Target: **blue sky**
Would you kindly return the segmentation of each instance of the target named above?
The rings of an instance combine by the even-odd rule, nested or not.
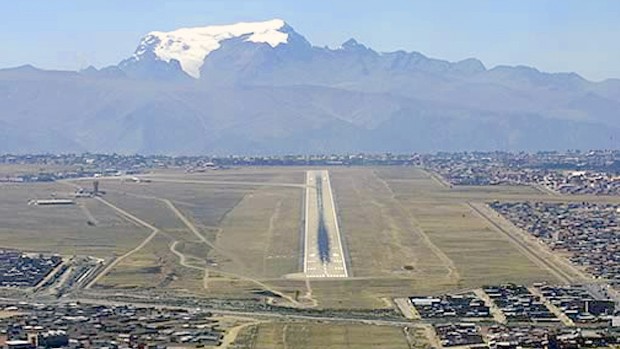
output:
[[[534,66],[545,71],[575,71],[590,79],[599,80],[610,77],[620,78],[620,1],[614,0],[428,0],[385,0],[379,1],[349,0],[96,0],[19,0],[0,2],[0,67],[16,66],[28,63],[39,67],[76,70],[92,64],[98,67],[115,64],[132,53],[142,35],[152,30],[170,30],[182,27],[282,18],[315,45],[335,47],[351,37],[379,51],[407,50],[420,52],[432,57],[454,60],[475,57],[480,59],[489,67],[501,64]]]

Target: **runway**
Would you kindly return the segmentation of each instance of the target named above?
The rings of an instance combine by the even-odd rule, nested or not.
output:
[[[306,173],[305,229],[304,254],[304,272],[307,278],[343,278],[349,276],[345,261],[342,243],[328,170],[313,170]]]

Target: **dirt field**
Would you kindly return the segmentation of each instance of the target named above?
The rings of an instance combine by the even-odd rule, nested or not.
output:
[[[74,171],[78,169],[78,166],[47,165],[41,164],[36,165],[32,164],[22,164],[18,165],[6,164],[0,164],[0,177],[24,175],[31,174],[46,173],[51,172]]]
[[[129,250],[147,235],[149,231],[137,226],[117,215],[110,209],[93,200],[81,200],[78,205],[50,207],[28,205],[29,200],[39,198],[50,198],[54,196],[60,198],[71,196],[72,191],[70,187],[57,183],[38,183],[34,184],[0,184],[0,241],[1,247],[22,249],[28,251],[52,252],[68,255],[80,254],[104,257]],[[97,221],[95,226],[87,224],[92,218],[88,215],[93,215]]]
[[[349,349],[382,348],[389,349],[424,348],[428,346],[421,332],[412,331],[413,345],[409,346],[403,329],[398,327],[386,327],[365,325],[302,323],[266,323],[247,327],[237,336],[236,347],[241,348],[269,349],[288,348],[345,348]]]
[[[264,278],[276,278],[299,270],[300,253],[302,194],[301,189],[281,188],[260,188],[243,198],[235,208],[229,212],[220,225],[221,231],[217,236],[215,243],[218,248],[226,252],[226,256],[237,256],[234,260],[222,262],[221,266],[223,270]],[[222,255],[217,250],[214,255]]]
[[[450,188],[443,187],[423,171],[409,168],[380,168],[376,169],[334,169],[332,174],[340,218],[354,276],[368,279],[351,281],[352,293],[359,293],[354,289],[363,289],[367,296],[376,292],[376,298],[382,297],[386,288],[399,292],[424,293],[450,289],[461,289],[475,287],[485,284],[510,281],[519,282],[529,282],[554,279],[551,275],[526,258],[509,240],[492,229],[488,223],[479,217],[466,205],[470,198],[468,191],[455,195]],[[314,281],[313,288],[318,295],[322,292],[330,293],[329,287],[325,290]],[[521,188],[501,188],[503,195]],[[538,195],[538,191],[525,187],[524,192]]]
[[[111,195],[106,199],[162,228],[164,232],[185,243],[180,246],[181,252],[197,257],[210,260],[216,269],[246,276],[265,278],[276,278],[297,271],[299,263],[300,232],[299,223],[301,219],[301,189],[273,187],[266,188],[260,187],[240,190],[203,186],[189,185],[196,194],[194,198],[187,192],[184,184],[178,184],[178,193],[157,193],[156,189],[150,188],[158,197],[143,199],[132,197],[133,189],[126,190],[125,195]],[[195,237],[188,233],[183,223],[160,199],[169,199],[182,214],[195,225],[200,234],[213,246],[202,244]],[[188,197],[180,197],[181,192]],[[142,208],[148,204],[148,209]]]
[[[347,262],[353,277],[346,280],[312,280],[308,283],[301,279],[305,168],[248,168],[188,174],[179,169],[149,173],[150,183],[135,183],[113,179],[101,179],[100,188],[106,192],[102,199],[78,199],[78,205],[62,207],[40,207],[27,205],[28,199],[70,196],[74,188],[64,183],[29,184],[0,184],[0,246],[33,251],[47,251],[65,254],[81,254],[120,259],[98,283],[98,287],[144,288],[187,292],[210,297],[252,297],[262,291],[274,292],[284,299],[294,299],[323,307],[346,308],[390,308],[389,298],[473,288],[486,284],[511,281],[528,283],[545,280],[554,281],[554,277],[542,266],[533,262],[507,237],[474,211],[469,204],[478,204],[493,200],[568,200],[564,197],[549,196],[529,187],[484,187],[450,188],[420,169],[399,167],[365,168],[329,168],[330,176]],[[86,187],[91,181],[73,182]],[[596,197],[591,200],[614,200]]]
[[[166,287],[176,288],[209,296],[225,295],[239,297],[247,297],[264,288],[255,281],[262,279],[279,278],[287,274],[297,272],[299,267],[300,229],[303,188],[274,185],[266,186],[255,180],[256,185],[247,184],[252,174],[231,172],[230,178],[217,172],[213,177],[204,174],[190,175],[168,172],[160,176],[154,175],[151,183],[135,183],[112,180],[101,181],[101,187],[107,191],[105,200],[123,210],[140,217],[160,230],[160,239],[168,241],[153,248],[154,241],[137,253],[119,263],[101,283],[102,287],[124,287],[145,281],[140,287],[150,288],[156,285],[152,280],[165,280]],[[146,269],[142,265],[147,258],[152,263],[161,263],[163,268],[146,267],[150,274],[143,278],[138,271]],[[274,171],[273,175],[278,181],[289,179]],[[171,260],[175,260],[184,271],[169,265]],[[266,174],[259,173],[258,179],[264,180]],[[130,274],[137,274],[137,278],[131,280]],[[161,182],[164,178],[175,182]],[[238,181],[243,181],[243,185],[234,185]],[[217,184],[212,183],[213,178],[217,178]]]
[[[169,241],[165,237],[159,236],[154,239],[142,249],[129,257],[101,281],[98,285],[104,287],[137,288],[135,287],[147,288],[164,287],[169,285],[173,278],[176,261],[174,255],[171,255],[167,247]],[[169,281],[166,277],[170,278]]]

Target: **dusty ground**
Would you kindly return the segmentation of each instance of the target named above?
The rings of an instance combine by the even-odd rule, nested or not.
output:
[[[551,196],[529,187],[483,187],[449,188],[422,170],[402,167],[365,168],[330,168],[330,175],[345,252],[352,277],[346,280],[296,280],[302,270],[302,247],[304,186],[305,168],[248,168],[192,174],[171,170],[150,174],[151,183],[129,183],[116,179],[100,181],[101,189],[107,192],[102,201],[93,199],[79,199],[79,205],[66,207],[34,207],[26,204],[29,199],[68,196],[74,190],[70,185],[61,183],[33,184],[0,184],[0,239],[2,246],[34,251],[47,251],[68,254],[85,254],[120,259],[99,282],[96,287],[145,288],[187,292],[212,297],[252,297],[261,290],[272,292],[286,301],[336,308],[386,308],[385,298],[389,298],[473,288],[486,284],[510,281],[527,283],[556,279],[544,266],[537,263],[503,233],[474,211],[471,206],[493,200],[569,200],[565,197]],[[86,186],[90,181],[71,182]],[[591,200],[619,200],[596,197]]]
[[[81,201],[79,205],[55,207],[31,206],[27,204],[30,199],[67,198],[72,196],[73,188],[59,183],[37,183],[33,184],[0,184],[0,246],[6,248],[14,248],[30,251],[55,252],[68,255],[81,254],[103,257],[130,250],[148,235],[148,230],[138,226],[117,215],[114,211],[98,202],[90,200]],[[92,226],[87,223],[91,218],[88,214],[95,214],[97,219],[96,226]]]
[[[237,338],[237,348],[273,349],[286,348],[340,348],[354,349],[377,348],[393,349],[418,348],[426,348],[428,345],[423,333],[412,328],[411,335],[412,346],[410,347],[404,329],[399,327],[388,327],[365,325],[305,323],[265,323],[244,328]]]

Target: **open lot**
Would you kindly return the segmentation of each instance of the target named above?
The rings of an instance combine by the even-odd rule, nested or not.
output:
[[[277,279],[300,270],[300,226],[302,205],[303,185],[293,183],[293,186],[275,184],[265,186],[259,181],[249,182],[250,174],[246,173],[241,176],[232,170],[230,179],[218,173],[211,177],[207,175],[186,175],[181,172],[164,174],[160,177],[153,175],[150,183],[123,182],[117,179],[102,180],[101,185],[106,191],[105,200],[122,210],[135,215],[159,230],[159,245],[154,249],[155,239],[138,252],[117,264],[101,282],[100,286],[127,285],[126,280],[139,283],[142,277],[131,279],[132,270],[145,270],[141,265],[146,260],[168,266],[160,269],[148,267],[150,273],[149,278],[157,280],[166,280],[165,286],[210,296],[248,297],[265,288],[272,290],[258,280],[273,278]],[[154,287],[153,282],[148,282],[143,287]]]
[[[0,178],[5,177],[17,176],[22,175],[35,173],[36,174],[43,172],[57,172],[72,171],[76,170],[79,166],[67,166],[57,165],[37,164],[38,165],[30,164],[21,164],[17,165],[7,164],[0,164]]]
[[[455,194],[452,189],[445,188],[423,171],[409,168],[379,168],[357,171],[335,170],[332,175],[340,217],[354,275],[361,276],[391,278],[411,278],[415,290],[451,287],[455,289],[474,287],[482,284],[503,281],[528,282],[549,279],[550,275],[527,258],[506,238],[493,229],[489,223],[477,215],[466,205],[471,198],[468,192]],[[500,189],[499,195],[510,195],[515,188]],[[525,187],[526,193],[532,189]]]
[[[248,326],[238,335],[236,344],[241,348],[269,349],[288,348],[342,348],[353,349],[376,348],[396,349],[405,348],[424,348],[429,347],[421,330],[411,329],[411,340],[413,346],[409,346],[404,329],[397,327],[387,327],[366,325],[305,323],[264,323],[258,325]]]
[[[333,167],[328,170],[350,278],[338,280],[303,279],[303,244],[306,172],[314,168],[244,168],[188,174],[181,170],[157,170],[145,176],[150,182],[136,183],[115,178],[100,180],[100,188],[107,193],[100,199],[76,199],[77,205],[58,207],[27,206],[28,199],[72,196],[73,185],[88,186],[92,179],[58,183],[0,184],[0,247],[37,251],[92,255],[105,258],[113,263],[93,287],[167,290],[211,297],[245,298],[266,291],[289,301],[329,308],[390,308],[390,298],[466,289],[505,282],[529,284],[536,281],[555,281],[555,275],[473,208],[489,201],[560,201],[569,199],[561,196],[551,196],[529,187],[482,187],[450,188],[420,169],[406,167]],[[619,200],[615,198],[591,197],[592,201]]]
[[[90,200],[81,201],[76,205],[49,207],[27,205],[28,201],[36,198],[71,197],[72,188],[59,183],[31,183],[29,184],[0,184],[0,243],[2,247],[30,251],[53,252],[68,255],[89,255],[104,257],[128,251],[146,237],[148,231],[116,215],[114,211],[96,201]],[[93,226],[88,224],[90,214],[95,214],[97,223]]]

